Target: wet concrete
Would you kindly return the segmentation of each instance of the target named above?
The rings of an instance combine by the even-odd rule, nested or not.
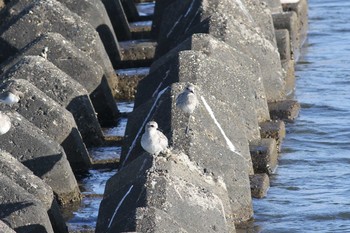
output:
[[[63,214],[69,230],[69,232],[94,232],[100,203],[102,200],[106,182],[112,176],[116,173],[121,151],[121,147],[117,146],[108,146],[89,148],[88,150],[94,164],[98,164],[100,166],[94,166],[100,169],[92,169],[85,173],[75,174],[83,197],[81,201],[78,205],[68,207],[63,210]],[[121,113],[126,116],[120,119],[116,127],[103,129],[104,136],[107,138],[111,137],[113,139],[124,136],[125,128],[127,121],[126,115],[133,110],[134,105],[132,101],[126,101],[124,102],[117,102],[116,104]],[[114,167],[109,165],[114,164]]]
[[[89,170],[88,173],[76,175],[83,197],[79,207],[72,206],[71,209],[65,210],[65,216],[67,223],[68,228],[70,232],[74,231],[91,229],[95,228],[98,212],[99,206],[102,199],[103,194],[106,181],[113,175],[117,172],[115,169],[102,169],[98,170]],[[74,213],[66,213],[72,211]]]

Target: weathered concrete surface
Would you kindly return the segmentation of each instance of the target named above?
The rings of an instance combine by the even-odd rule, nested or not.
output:
[[[179,62],[179,52],[185,50],[199,51],[207,55],[208,57],[213,58],[225,65],[231,67],[233,74],[232,79],[236,79],[238,83],[241,83],[240,88],[245,90],[250,107],[249,106],[246,110],[251,112],[248,121],[252,121],[251,118],[257,118],[258,122],[262,122],[270,119],[267,104],[267,100],[264,87],[262,81],[262,76],[260,67],[256,60],[237,50],[225,43],[208,34],[194,34],[168,53],[153,63],[150,69],[150,75],[140,82],[138,93],[135,103],[136,106],[150,98],[152,93],[157,89],[160,83],[162,83],[159,89],[165,88],[167,84],[178,81],[176,75],[171,73],[177,71],[181,73],[181,68]],[[221,88],[231,89],[231,85],[223,85]],[[214,75],[212,79],[216,78]],[[173,81],[168,81],[169,79]]]
[[[48,216],[44,205],[34,196],[30,194],[20,186],[12,182],[12,180],[6,176],[0,172],[0,182],[2,189],[7,191],[0,194],[0,204],[1,208],[0,219],[5,222],[13,229],[17,232],[40,233],[54,233]]]
[[[151,21],[148,21],[144,22],[135,22],[130,24],[132,36],[133,39],[138,40],[142,40],[149,39],[151,36]]]
[[[269,174],[274,173],[275,170],[277,166],[278,161],[278,153],[276,140],[271,138],[265,138],[258,141],[252,141],[250,144],[250,151],[252,159],[254,171],[255,174],[260,173],[265,173]]]
[[[170,84],[178,81],[183,82],[190,82],[199,86],[203,92],[208,92],[220,99],[237,114],[230,116],[234,122],[245,122],[236,126],[242,128],[247,140],[252,140],[259,139],[260,135],[258,125],[258,121],[262,119],[269,119],[265,95],[261,91],[257,98],[256,92],[253,92],[252,88],[257,82],[254,83],[255,76],[246,70],[246,68],[240,68],[242,64],[236,59],[225,64],[221,61],[231,59],[240,54],[231,49],[231,52],[223,53],[220,60],[214,59],[219,55],[213,55],[217,52],[230,51],[228,47],[215,43],[208,46],[204,41],[204,47],[199,40],[195,44],[202,48],[197,51],[184,51],[175,54],[178,56],[172,57],[164,67],[152,72],[144,79],[140,81],[135,102],[136,107],[142,102],[156,95],[158,91]],[[232,135],[231,139],[238,143],[245,139],[241,138]],[[238,147],[242,154],[250,154],[241,146]],[[257,109],[264,113],[264,117],[257,117]],[[221,88],[213,84],[213,79],[218,79],[218,85],[222,84]],[[230,125],[230,120],[225,120],[229,131]],[[231,66],[228,64],[234,64],[237,66]],[[257,107],[261,102],[264,104]]]
[[[292,51],[292,50],[296,48],[291,48],[292,44],[289,32],[287,29],[276,29],[275,31],[277,43],[277,45],[281,60],[281,63],[283,71],[285,83],[285,89],[286,97],[288,98],[292,98],[294,93],[295,87],[295,68],[294,70],[295,64],[294,55]]]
[[[117,84],[117,79],[112,65],[109,59],[98,34],[93,27],[76,14],[71,12],[66,6],[54,0],[45,1],[43,0],[35,1],[35,2],[26,8],[10,21],[0,27],[0,48],[4,51],[1,55],[0,60],[1,62],[12,55],[18,50],[23,48],[40,35],[49,32],[55,32],[59,33],[88,55],[103,68],[107,80],[112,91],[116,90]]]
[[[0,110],[11,110],[16,111],[19,113],[49,136],[54,140],[62,145],[72,166],[81,169],[88,168],[91,163],[87,150],[78,130],[74,119],[71,113],[46,95],[26,80],[22,79],[14,79],[12,80],[8,80],[2,83],[0,87],[3,91],[7,91],[13,88],[23,93],[24,96],[19,103],[9,106],[4,104],[0,105]]]
[[[279,120],[272,120],[274,121],[269,121],[263,122],[259,124],[260,128],[261,137],[264,138],[272,138],[276,140],[278,150],[280,151],[282,142],[285,137],[286,133],[285,123],[283,121]]]
[[[254,21],[249,19],[252,18],[247,9],[232,1],[213,1],[207,4],[201,2],[183,1],[176,1],[168,6],[166,18],[163,22],[158,42],[156,53],[157,58],[164,54],[194,33],[208,33],[221,40],[258,61],[261,68],[264,86],[268,101],[280,100],[285,98],[284,88],[285,84],[282,75],[282,68],[280,62],[279,56],[275,42],[271,41],[274,37],[273,32],[267,33],[263,33],[269,31],[255,26]],[[172,38],[170,41],[166,38]]]
[[[149,73],[149,68],[148,68],[140,67],[142,68],[121,69],[116,71],[119,78],[119,88],[115,96],[116,99],[121,100],[133,100],[135,99],[136,91],[139,81],[146,77]]]
[[[120,42],[121,53],[122,61],[118,68],[122,68],[141,67],[149,67],[151,64],[153,60],[157,43],[153,41],[145,40],[130,40],[132,41],[128,41]]]
[[[273,102],[269,103],[269,107],[271,118],[271,119],[276,120],[293,121],[299,114],[300,108],[300,104],[295,100],[287,100],[283,101]]]
[[[174,0],[164,0],[160,1],[155,1],[154,16],[153,14],[152,25],[151,36],[154,40],[158,39],[159,34],[161,26],[163,21],[162,20],[164,11],[170,4],[174,2]]]
[[[58,0],[71,10],[93,26],[99,34],[101,39],[112,62],[116,66],[120,60],[120,56],[119,52],[117,39],[107,13],[102,2],[98,1],[90,0],[81,0],[77,1],[69,0]],[[14,0],[9,2],[2,14],[6,21],[10,20],[28,7],[34,2],[30,0]]]
[[[194,162],[190,161],[186,154],[169,152],[164,158],[160,156],[155,158],[146,153],[141,154],[137,159],[122,169],[107,182],[104,198],[101,203],[98,221],[96,228],[96,232],[209,232],[236,232],[231,219],[227,219],[225,215],[230,212],[229,200],[225,185],[221,179],[216,179],[209,174],[205,174]]]
[[[251,189],[252,197],[257,198],[261,198],[265,197],[270,186],[269,177],[268,175],[264,173],[259,173],[261,174],[255,174],[250,176]]]
[[[85,144],[90,145],[101,145],[102,143],[103,135],[93,107],[87,92],[83,86],[60,70],[50,62],[39,56],[25,56],[3,74],[0,78],[2,80],[26,79],[27,80],[43,92],[49,97],[71,112],[74,118],[79,130]]]
[[[279,0],[262,0],[270,10],[272,14],[273,13],[279,13],[283,11],[281,1]]]
[[[247,23],[248,19],[248,23],[257,29],[257,31],[260,31],[262,36],[269,41],[275,48],[276,46],[276,40],[274,32],[274,26],[271,11],[267,5],[263,2],[260,0],[243,0],[241,7],[237,0],[236,3],[237,7],[238,6],[245,16],[246,20],[242,19],[239,19],[242,23],[243,21]]]
[[[2,221],[0,219],[0,232],[7,233],[17,233]],[[1,10],[1,5],[2,1],[0,1],[0,8]]]
[[[42,51],[45,47],[48,47],[47,60],[49,61],[82,85],[90,94],[90,98],[95,108],[99,121],[102,126],[114,126],[119,113],[114,100],[113,95],[104,75],[103,69],[93,60],[61,35],[57,33],[48,33],[39,37],[28,45],[13,57],[0,65],[0,72],[3,72],[15,64],[25,56],[32,55],[40,55]],[[116,89],[115,94],[120,88]]]
[[[291,60],[292,58],[291,43],[289,33],[290,32],[286,29],[276,29],[275,32],[278,50],[280,55],[280,59],[283,60]]]
[[[252,107],[255,105],[251,102],[252,92],[242,80],[231,78],[235,76],[235,69],[227,66],[220,62],[207,56],[200,52],[194,51],[183,51],[179,53],[179,57],[171,62],[173,70],[169,70],[163,69],[163,74],[158,74],[152,77],[149,76],[145,79],[141,81],[137,93],[135,104],[141,99],[150,99],[150,92],[154,97],[157,96],[158,92],[170,84],[178,81],[185,82],[190,82],[197,85],[199,89],[203,92],[209,93],[219,99],[225,107],[225,113],[220,114],[218,117],[221,122],[222,126],[228,134],[229,137],[237,147],[237,150],[250,161],[249,149],[247,140],[260,139],[259,127],[256,115]],[[213,77],[220,77],[220,82],[225,84],[226,88],[218,88],[212,85]],[[121,159],[126,155],[123,150]],[[127,126],[126,135],[130,135]]]
[[[275,14],[273,14],[274,25],[275,29],[287,29],[289,32],[291,48],[292,58],[296,60],[298,60],[300,53],[300,45],[301,47],[300,37],[298,29],[298,18],[296,13],[292,11],[288,12],[284,12]]]
[[[291,99],[294,97],[295,87],[295,80],[296,82],[295,73],[295,60],[291,59],[292,60],[283,60],[281,63],[285,74],[286,88],[286,93],[287,99]]]
[[[300,1],[291,2],[281,1],[282,3],[282,7],[284,11],[293,11],[297,13],[299,23],[298,24],[298,30],[300,38],[300,45],[299,43],[300,48],[305,41],[307,37],[308,25],[308,4],[307,0],[298,0]]]
[[[5,175],[18,185],[41,201],[45,207],[51,222],[52,227],[55,232],[60,233],[68,232],[64,221],[59,209],[56,201],[54,197],[52,189],[42,180],[36,176],[26,167],[11,155],[4,151],[0,151],[0,167],[1,173]]]
[[[131,35],[130,26],[125,12],[120,0],[102,0],[103,5],[104,4],[112,24],[115,32],[117,36],[120,41],[131,40]]]
[[[52,189],[57,197],[59,203],[64,204],[81,200],[80,199],[80,192],[75,178],[62,147],[57,143],[23,117],[17,113],[6,111],[5,113],[11,118],[12,126],[8,133],[0,135],[1,141],[0,149],[5,150],[17,159],[32,171],[37,176],[44,180]]]
[[[108,55],[108,56],[112,63],[114,67],[118,66],[121,60],[120,50],[117,37],[114,30],[111,22],[105,7],[101,1],[91,0],[78,0],[80,1],[72,0],[60,0],[60,2],[64,3],[71,11],[77,14],[82,17],[82,18],[93,26],[99,34]]]
[[[244,134],[239,126],[242,121],[237,116],[237,112],[230,108],[228,104],[220,100],[221,96],[215,96],[209,92],[203,92],[204,86],[198,86],[197,95],[201,102],[192,117],[185,116],[175,108],[175,97],[184,89],[185,85],[184,83],[180,85],[173,84],[171,94],[168,90],[163,93],[155,104],[153,100],[134,110],[130,115],[126,131],[127,138],[122,153],[121,161],[124,166],[129,163],[142,153],[142,149],[139,144],[139,138],[146,122],[153,118],[168,137],[174,149],[185,153],[189,156],[190,160],[196,163],[207,173],[222,177],[228,189],[232,211],[231,217],[234,219],[235,223],[247,220],[251,217],[251,199],[249,194],[250,190],[248,175],[251,170],[251,158],[249,154],[245,154],[240,150],[246,141]],[[185,130],[190,121],[190,132],[187,136]],[[214,118],[211,113],[215,114]]]

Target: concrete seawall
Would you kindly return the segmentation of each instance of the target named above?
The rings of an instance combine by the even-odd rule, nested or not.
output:
[[[4,190],[0,192],[0,205],[9,210],[0,216],[0,228],[22,232],[68,232],[59,208],[80,201],[81,194],[73,171],[87,170],[94,164],[86,147],[101,146],[106,142],[101,127],[114,127],[120,114],[113,98],[135,98],[135,108],[128,118],[118,172],[108,180],[98,214],[96,232],[240,232],[253,217],[252,197],[259,198],[265,196],[269,186],[269,176],[276,169],[278,154],[285,135],[284,121],[292,121],[298,116],[299,104],[293,99],[294,81],[294,66],[307,33],[307,1],[253,0],[173,0],[156,1],[152,27],[137,29],[128,21],[147,19],[138,14],[133,1],[105,0],[98,2],[87,0],[72,1],[66,0],[11,1],[6,5],[0,1],[0,112],[11,120],[11,128],[0,136],[0,174]],[[155,120],[170,142],[167,151],[156,156],[145,152],[139,143],[147,121]],[[199,102],[191,116],[176,108],[176,98],[189,84],[193,84]],[[129,82],[118,76],[114,70],[151,65],[147,76]],[[17,90],[19,101],[7,103],[6,95]],[[138,42],[127,42],[135,38],[142,39]],[[146,41],[145,38],[152,38],[157,41]]]

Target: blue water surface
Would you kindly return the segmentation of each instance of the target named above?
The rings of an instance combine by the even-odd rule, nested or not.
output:
[[[271,177],[271,187],[266,198],[254,201],[255,223],[262,232],[274,233],[323,232],[350,232],[350,1],[328,0],[309,0],[309,28],[308,39],[304,46],[301,57],[296,67],[296,90],[295,97],[301,104],[301,110],[299,118],[293,123],[287,125],[287,136],[283,144],[283,151],[280,156],[279,166],[275,175]]]

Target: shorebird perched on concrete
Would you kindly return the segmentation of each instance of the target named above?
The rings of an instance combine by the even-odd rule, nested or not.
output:
[[[176,107],[177,107],[187,114],[191,115],[194,111],[198,103],[198,100],[195,94],[194,88],[195,90],[195,88],[193,84],[188,84],[190,85],[187,85],[183,92],[178,95],[176,99]]]
[[[190,116],[194,111],[198,103],[198,100],[194,91],[195,87],[193,84],[188,84],[190,85],[187,85],[183,92],[178,95],[176,99],[176,107],[183,111],[184,113],[189,115]],[[189,120],[186,129],[186,134],[188,134],[189,128]]]
[[[0,94],[0,102],[10,105],[12,105],[19,102],[20,99],[24,97],[24,95],[23,93],[12,88],[8,91],[4,92]]]
[[[9,117],[3,113],[0,112],[0,135],[2,135],[6,133],[10,130],[11,126],[11,121]]]
[[[168,146],[168,140],[166,136],[161,132],[158,129],[158,125],[155,121],[151,121],[147,123],[145,127],[145,131],[141,138],[141,145],[144,150],[153,155],[157,155],[161,152],[165,151],[165,150]]]

